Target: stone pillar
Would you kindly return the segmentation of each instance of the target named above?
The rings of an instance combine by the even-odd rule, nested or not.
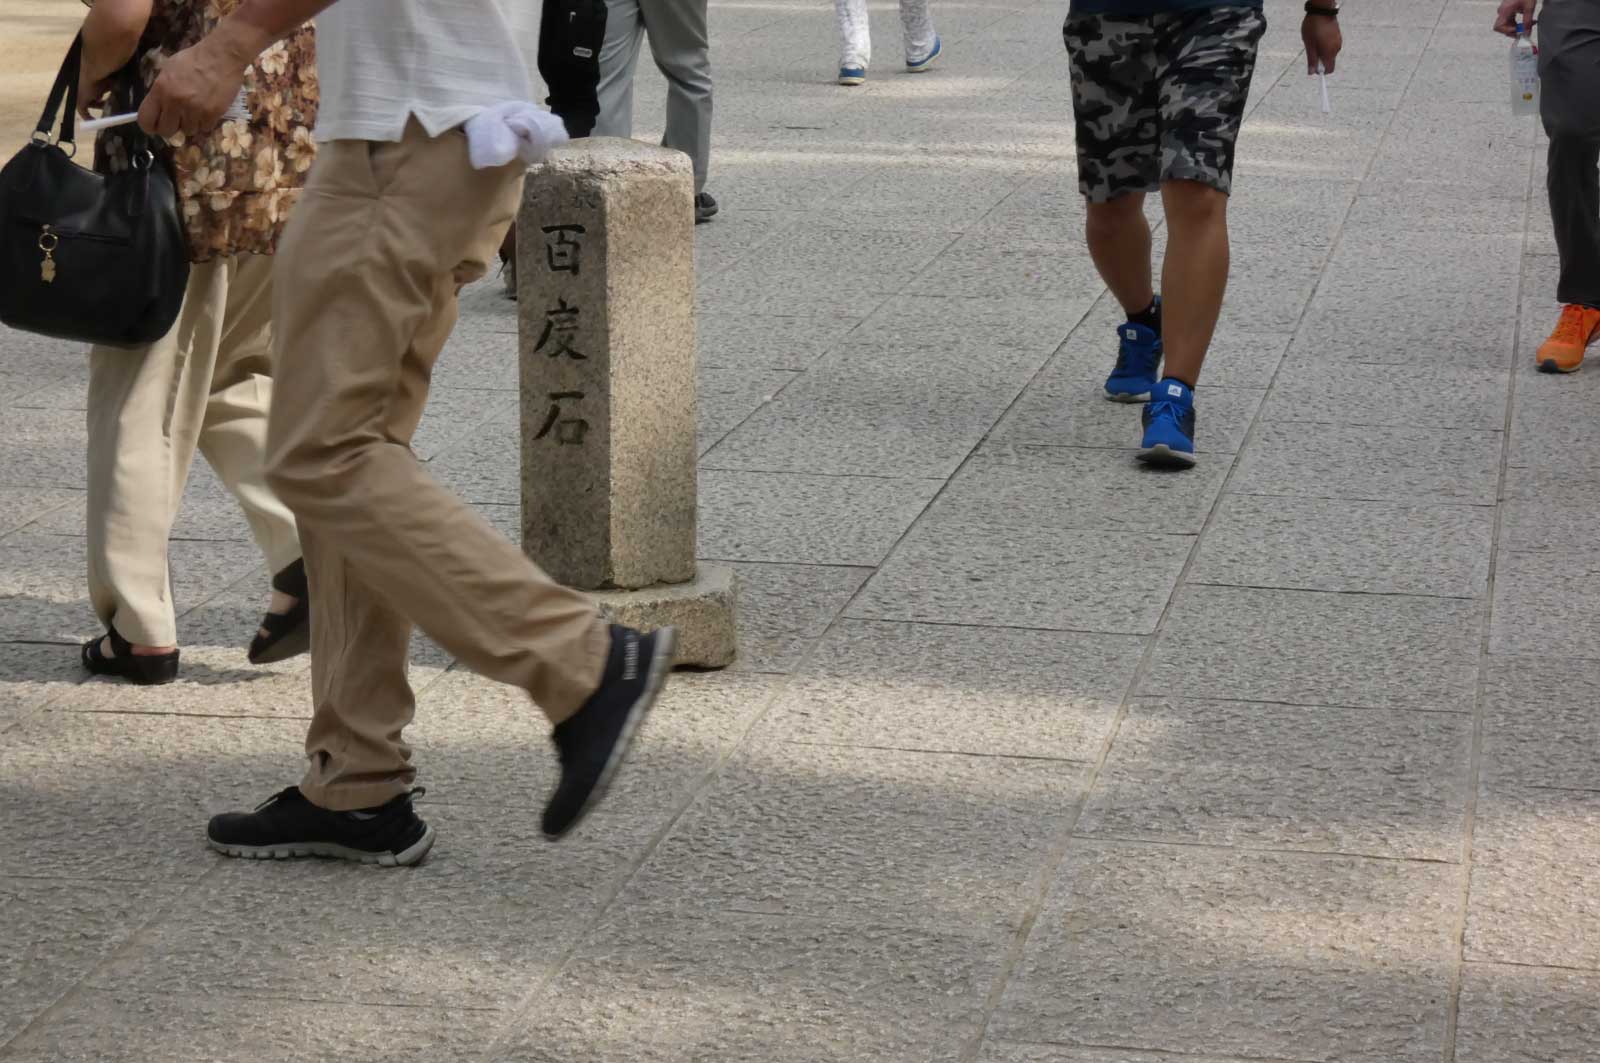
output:
[[[595,138],[572,142],[529,172],[518,222],[517,269],[521,372],[523,549],[556,580],[593,594],[615,621],[646,629],[672,624],[680,630],[679,664],[722,667],[734,657],[734,576],[726,567],[696,565],[697,435],[693,177],[686,155],[621,138]]]

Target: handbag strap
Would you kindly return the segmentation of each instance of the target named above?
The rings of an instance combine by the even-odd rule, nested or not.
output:
[[[74,40],[61,67],[34,134],[48,141],[51,127],[57,111],[65,100],[65,110],[61,122],[58,142],[75,143],[75,122],[83,42],[81,32]]]

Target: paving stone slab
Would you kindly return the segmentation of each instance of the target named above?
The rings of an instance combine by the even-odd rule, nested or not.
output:
[[[804,370],[857,325],[857,319],[824,314],[807,316],[759,315],[744,313],[701,313],[697,319],[699,338],[699,365],[703,368]]]
[[[39,410],[10,408],[0,420],[0,486],[34,488],[84,489],[86,485],[86,435],[85,418],[81,412],[56,410]]]
[[[1430,365],[1504,370],[1511,362],[1516,330],[1515,320],[1494,300],[1476,306],[1465,302],[1453,303],[1451,317],[1442,319],[1418,315],[1374,314],[1353,295],[1348,306],[1315,301],[1306,311],[1305,318],[1286,359],[1288,365],[1299,361],[1415,365],[1417,351],[1428,350]]]
[[[1452,939],[1459,899],[1459,868],[1338,856],[1238,852],[1189,846],[1134,846],[1081,843],[1069,851],[989,1030],[1002,1039],[1109,1045],[1163,1052],[1380,1063],[1436,1061],[1442,1052],[1454,951]]]
[[[971,298],[995,298],[1018,297],[1046,300],[1101,287],[1091,261],[1081,249],[1061,242],[1044,243],[979,232],[965,235],[942,251],[936,260],[914,280],[906,291],[915,294],[959,294]]]
[[[841,365],[824,359],[758,411],[705,457],[707,468],[779,472],[807,472],[828,475],[870,475],[942,479],[951,475],[999,418],[1014,397],[1021,381],[975,382],[964,374],[905,369],[875,362],[868,351],[860,360]]]
[[[1356,199],[1345,222],[1346,231],[1375,230],[1387,232],[1418,232],[1521,233],[1526,202],[1523,197],[1487,197],[1477,192],[1451,191],[1441,187],[1429,192],[1392,186],[1365,188]]]
[[[1530,657],[1491,657],[1485,666],[1485,702],[1482,747],[1482,777],[1492,784],[1600,791],[1600,715],[1594,710],[1600,703],[1600,661],[1568,660],[1541,653]]]
[[[1056,348],[1086,311],[1089,292],[1077,297],[1065,291],[1060,299],[1046,301],[1016,298],[975,298],[958,292],[936,295],[896,295],[885,301],[872,316],[861,322],[838,349],[850,357],[858,346],[916,353],[925,349],[962,350],[974,364],[988,364],[1002,356],[997,349],[1048,353]]]
[[[1085,763],[760,741],[731,762],[646,863],[622,900],[623,907],[663,906],[708,911],[735,911],[918,926],[965,927],[1020,923],[1049,850],[1080,799],[1090,766]]]
[[[706,308],[716,313],[737,310],[762,313],[829,312],[854,318],[869,315],[888,296],[899,291],[952,240],[950,234],[926,233],[846,232],[820,229],[796,233],[741,266],[736,275],[725,272],[702,286]],[[838,268],[841,262],[852,263],[848,270]]]
[[[53,488],[0,487],[0,539],[24,527],[46,518],[59,511],[82,507],[83,492]]]
[[[737,1063],[833,1063],[845,1059],[911,1059],[954,1063],[981,1028],[986,1000],[1014,934],[1002,925],[977,929],[883,926],[775,918],[739,913],[665,919],[654,913],[633,916],[623,913],[591,938],[550,989],[518,1022],[520,1028],[490,1057],[498,1063],[611,1063],[616,1059],[653,1063],[700,1059]]]
[[[279,996],[221,994],[208,990],[180,996],[141,993],[134,987],[79,993],[36,1028],[7,1047],[7,1063],[56,1063],[68,1060],[93,1060],[97,1063],[142,1063],[157,1058],[170,1063],[318,1063],[335,1058],[413,1063],[464,1058],[487,1041],[503,1017],[494,1012],[386,1006],[381,1004],[317,1003]]]
[[[1008,514],[995,514],[987,521],[976,522],[957,516],[931,517],[917,524],[873,577],[846,614],[854,618],[1140,634],[1152,632],[1193,546],[1193,536],[1146,534],[1131,540],[1126,533],[1109,531],[1065,531],[1029,520],[1010,520]]]
[[[1399,503],[1229,495],[1223,499],[1201,544],[1188,578],[1190,583],[1382,594],[1389,593],[1476,598],[1486,593],[1494,530],[1494,510],[1482,506],[1412,506]]]
[[[26,718],[0,740],[0,807],[7,811],[9,864],[39,875],[138,881],[190,881],[213,866],[202,835],[209,816],[229,809],[251,808],[279,789],[298,780],[303,771],[304,721],[45,711]]]
[[[1074,1047],[1064,1045],[1033,1044],[987,1039],[980,1050],[977,1063],[1172,1063],[1174,1058],[1171,1054],[1134,1051],[1117,1048]],[[1184,1054],[1180,1056],[1181,1063],[1295,1063],[1290,1060],[1274,1060],[1230,1058]]]
[[[794,669],[871,574],[870,568],[754,563],[730,565],[739,580],[738,653],[731,668],[736,671],[784,673]]]
[[[1167,698],[1136,701],[1122,723],[1078,829],[1081,834],[1130,839],[1332,852],[1381,857],[1454,862],[1460,860],[1472,734],[1468,717],[1435,713],[1400,713]]]
[[[1600,873],[1600,792],[1538,788],[1507,783],[1486,785],[1478,802],[1473,842],[1474,852],[1464,951],[1466,960],[1600,969],[1600,898],[1592,887]]]
[[[506,1009],[513,1007],[554,972],[558,963],[638,859],[645,840],[618,829],[565,840],[557,859],[532,815],[498,815],[498,807],[421,804],[417,811],[438,831],[438,842],[423,865],[387,872],[362,865],[319,861],[230,861],[214,856],[199,862],[221,865],[185,897],[184,906],[142,933],[134,945],[95,973],[89,984],[105,991],[136,985],[151,992],[179,995],[233,990],[255,996],[363,1004]]]
[[[1143,431],[1140,417],[1143,405],[1111,402],[1104,396],[1103,383],[1090,384],[1052,365],[1021,394],[993,435],[998,440],[1056,446],[1099,447],[1133,450],[1140,446]],[[1265,391],[1201,386],[1196,391],[1197,432],[1195,442],[1197,453],[1225,455],[1238,451],[1265,395]]]
[[[1588,553],[1581,543],[1552,542],[1543,549],[1501,550],[1497,568],[1489,652],[1497,654],[1545,654],[1555,657],[1600,657],[1600,573],[1591,572],[1587,564]]]
[[[1091,762],[1097,758],[1145,645],[1142,637],[842,620],[830,631],[777,700],[762,726],[762,732],[793,742],[995,756],[1046,757]]]
[[[427,462],[426,468],[440,483],[469,504],[521,505],[520,453],[520,427],[516,419],[487,423],[453,442],[440,453]]]
[[[1526,1063],[1533,1060],[1573,1061],[1600,1057],[1600,1027],[1595,1020],[1595,1000],[1600,998],[1600,973],[1471,963],[1464,966],[1458,1016],[1455,1058],[1459,1063]]]
[[[1368,426],[1405,426],[1454,430],[1501,431],[1505,428],[1509,380],[1504,370],[1427,366],[1340,364],[1297,362],[1282,369],[1261,411],[1262,420]]]
[[[968,525],[977,536],[996,539],[1017,527],[1169,533],[1199,533],[1227,470],[1220,462],[1208,462],[1181,476],[1164,475],[1132,461],[1125,450],[1023,445],[1003,441],[984,445],[971,458],[930,509],[923,523]]]
[[[781,391],[800,374],[794,372],[763,370],[755,371],[701,367],[699,371],[699,402],[698,453],[702,456],[763,406],[773,401]]]
[[[699,474],[699,556],[714,560],[871,566],[879,563],[940,488],[941,480],[814,475],[705,469]]]
[[[4,732],[28,714],[69,692],[85,678],[79,659],[79,648],[75,643],[49,644],[0,642],[0,732]]]
[[[7,942],[0,954],[0,1046],[4,1046],[43,1011],[70,990],[137,930],[138,926],[179,895],[181,887],[174,884],[127,882],[95,882],[69,879],[0,877],[0,940]],[[26,1058],[14,1042],[7,1050],[7,1059]]]
[[[428,786],[430,801],[451,805],[500,806],[519,816],[542,809],[556,781],[558,765],[549,741],[549,724],[523,692],[458,669],[444,675],[419,696],[416,716],[406,733],[421,780]],[[756,718],[768,709],[785,681],[776,675],[735,673],[678,673],[671,677],[601,807],[595,812],[595,833],[604,834],[613,823],[622,831],[656,830],[742,737]]]
[[[1461,600],[1191,586],[1178,594],[1139,693],[1311,705],[1323,704],[1468,713],[1474,708],[1481,633],[1481,604]]]
[[[1404,427],[1363,427],[1264,421],[1241,452],[1230,490],[1242,494],[1492,506],[1496,501],[1503,434]]]
[[[420,460],[425,461],[447,449],[451,444],[469,437],[481,426],[515,421],[519,413],[518,398],[513,391],[434,386],[430,390],[424,415],[413,438],[411,448]],[[516,342],[515,336],[504,337],[514,351]]]

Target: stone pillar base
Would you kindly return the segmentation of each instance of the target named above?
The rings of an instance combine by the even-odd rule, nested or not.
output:
[[[717,669],[732,664],[736,653],[735,619],[736,577],[731,567],[700,564],[692,581],[676,584],[660,584],[642,589],[590,592],[610,621],[646,631],[666,626],[676,627],[678,635],[676,666]]]

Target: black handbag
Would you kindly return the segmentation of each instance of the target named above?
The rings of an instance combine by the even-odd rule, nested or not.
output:
[[[173,327],[182,304],[189,273],[189,255],[172,173],[147,136],[136,130],[128,137],[129,167],[121,173],[101,174],[75,164],[75,122],[82,41],[79,37],[68,52],[31,142],[0,171],[0,322],[22,331],[110,346],[133,347],[159,340]],[[50,128],[63,101],[65,106],[56,143],[50,141]]]

